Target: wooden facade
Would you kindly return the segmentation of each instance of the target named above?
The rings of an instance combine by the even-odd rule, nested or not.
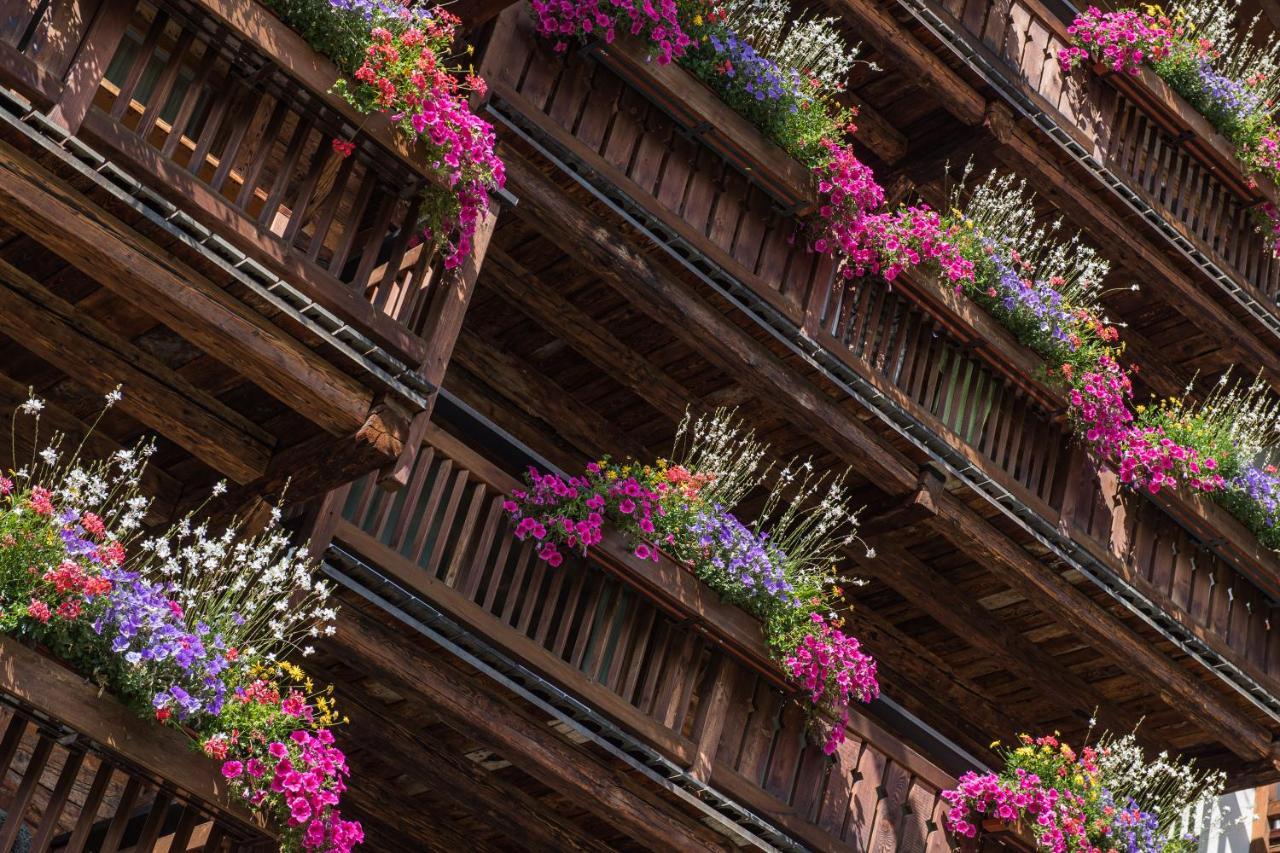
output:
[[[331,90],[338,71],[255,0],[0,0],[0,423],[36,388],[56,429],[83,434],[104,392],[124,382],[123,414],[90,440],[106,452],[153,433],[159,446],[149,478],[164,518],[196,504],[218,479],[232,483],[216,511],[251,514],[286,488],[344,603],[336,637],[321,641],[313,674],[333,681],[351,722],[338,736],[354,773],[347,797],[374,850],[951,850],[940,793],[1018,731],[1137,730],[1141,742],[1227,771],[1236,789],[1280,780],[1280,560],[1218,506],[1180,494],[1136,495],[1070,437],[1065,401],[1036,356],[948,285],[915,272],[886,285],[844,281],[803,237],[817,198],[809,174],[678,66],[655,66],[627,40],[557,53],[537,36],[522,4],[459,3],[489,93],[473,106],[497,127],[510,195],[494,201],[466,264],[446,271],[415,229],[429,169],[384,118],[360,116]],[[1243,364],[1280,386],[1280,265],[1252,226],[1254,210],[1280,192],[1245,180],[1221,137],[1154,77],[1062,76],[1055,59],[1067,21],[1041,0],[828,0],[826,7],[883,70],[855,72],[848,98],[861,109],[858,151],[897,196],[944,202],[948,161],[1014,171],[1112,261],[1117,287],[1106,294],[1145,393],[1170,394]],[[884,698],[856,711],[834,756],[812,742],[796,692],[767,654],[759,625],[671,560],[637,561],[617,535],[554,570],[514,537],[501,504],[528,463],[574,472],[599,455],[662,456],[683,413],[734,405],[778,454],[850,470],[868,545],[845,556],[869,583],[853,592],[848,622],[879,662]],[[118,742],[111,711],[51,702],[52,663],[10,643],[0,646],[1,784],[0,851],[28,833],[36,850],[260,850],[271,836],[228,808],[177,745]],[[990,826],[975,849],[1030,849],[1019,827]],[[331,139],[355,139],[354,156],[338,156]]]

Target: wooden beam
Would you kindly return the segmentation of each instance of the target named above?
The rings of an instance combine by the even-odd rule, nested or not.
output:
[[[908,148],[908,139],[869,104],[855,94],[850,93],[845,96],[849,102],[857,111],[855,122],[857,129],[854,139],[868,148],[888,165],[894,165],[906,155]]]
[[[470,331],[464,330],[458,338],[453,357],[459,364],[484,381],[519,407],[539,418],[588,456],[598,457],[607,453],[625,453],[637,458],[644,458],[644,448],[621,432],[602,415],[591,408],[577,403],[570,393],[510,354],[492,347]]]
[[[600,277],[711,360],[733,371],[749,369],[759,385],[762,399],[773,401],[783,414],[891,494],[906,495],[918,485],[914,465],[856,417],[841,409],[809,380],[779,362],[767,348],[694,294],[672,273],[652,261],[606,221],[584,209],[518,154],[507,152],[508,181],[523,203],[515,209],[532,224],[580,261],[600,271]],[[1210,691],[1150,645],[1133,630],[1029,554],[957,498],[941,492],[934,527],[963,550],[985,556],[998,576],[1046,612],[1102,645],[1127,667],[1138,667],[1151,681],[1152,688],[1174,709],[1188,716],[1245,758],[1270,755],[1271,734],[1235,706]]]
[[[409,430],[410,418],[401,406],[385,399],[374,406],[364,424],[353,435],[336,438],[323,433],[276,454],[262,476],[207,502],[204,495],[193,495],[187,501],[187,510],[203,504],[206,515],[221,523],[235,517],[244,521],[246,509],[259,510],[263,502],[271,503],[285,497],[292,503],[300,503],[346,484],[397,459]]]
[[[719,837],[673,807],[640,792],[620,771],[567,741],[543,721],[530,718],[502,697],[482,675],[466,679],[437,659],[426,654],[351,606],[341,611],[335,645],[354,657],[360,666],[399,691],[418,696],[456,730],[483,740],[502,756],[636,839],[641,844],[664,850],[725,850],[726,846]]]
[[[610,330],[527,269],[499,247],[490,249],[491,274],[485,277],[485,284],[497,290],[521,311],[568,343],[575,350],[668,417],[679,420],[690,406],[698,404],[689,390],[653,365],[650,360],[617,338]]]
[[[334,434],[348,434],[362,425],[369,411],[373,393],[164,249],[144,237],[10,145],[0,142],[0,214],[10,226],[18,227],[85,273],[215,357],[237,370],[273,396]]]
[[[259,426],[194,385],[150,353],[143,351],[74,305],[68,303],[7,262],[0,260],[0,330],[26,349],[52,363],[76,381],[104,394],[122,384],[124,393],[120,408],[239,484],[249,481],[263,474],[275,439]]]
[[[939,99],[945,108],[966,125],[977,125],[983,121],[986,104],[985,99],[979,94],[940,58],[922,44],[881,5],[863,0],[828,0],[828,7],[854,24],[857,33],[894,64],[902,67],[905,73],[925,92]]]
[[[860,518],[858,526],[859,535],[865,539],[883,533],[900,530],[911,527],[936,515],[937,510],[936,501],[938,491],[945,487],[945,481],[942,475],[930,469],[924,469],[921,473],[919,486],[915,492],[895,503],[889,508],[874,515]]]

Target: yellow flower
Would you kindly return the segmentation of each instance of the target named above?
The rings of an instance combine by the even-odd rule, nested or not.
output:
[[[700,13],[694,16],[693,21],[694,25],[699,27],[703,25],[703,19]]]
[[[999,740],[995,740],[990,743],[989,748],[994,749],[1000,745],[1001,741]]]

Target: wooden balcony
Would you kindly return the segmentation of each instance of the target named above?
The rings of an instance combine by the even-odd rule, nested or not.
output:
[[[804,712],[763,648],[758,622],[721,602],[686,569],[664,558],[656,563],[637,560],[617,538],[610,537],[586,559],[571,558],[554,570],[535,558],[531,543],[516,542],[500,505],[516,483],[508,474],[455,438],[433,427],[407,488],[395,496],[382,492],[369,477],[331,495],[313,538],[359,557],[391,579],[611,720],[695,778],[775,824],[793,838],[816,849],[950,849],[941,829],[945,804],[937,794],[953,780],[871,718],[855,711],[844,746],[829,760],[804,732]]]
[[[993,498],[1020,507],[1069,550],[1080,548],[1092,567],[1132,590],[1176,621],[1188,642],[1205,643],[1273,695],[1280,696],[1280,636],[1270,629],[1280,564],[1240,524],[1211,502],[1164,493],[1155,501],[1123,493],[1114,479],[1100,475],[1066,428],[1064,396],[1040,380],[1044,366],[993,319],[936,281],[909,275],[890,289],[876,284],[845,285],[834,278],[828,261],[787,239],[797,224],[753,178],[757,167],[742,171],[681,131],[692,121],[672,121],[670,70],[659,73],[643,63],[629,63],[620,78],[612,72],[618,62],[593,62],[586,54],[554,55],[538,43],[525,16],[513,9],[499,18],[486,54],[496,111],[532,139],[644,222],[651,236],[717,280],[733,280],[776,317],[801,333],[806,349],[815,346],[889,413],[919,426],[933,446]],[[520,265],[497,260],[508,276],[518,275]],[[643,93],[663,87],[655,108]],[[648,73],[640,89],[629,82]],[[739,141],[741,151],[758,145]]]
[[[359,135],[356,155],[344,159],[329,146],[333,139],[351,139],[366,122],[330,91],[338,71],[259,5],[233,2],[156,4],[86,0],[86,4],[17,4],[8,14],[15,40],[25,48],[11,59],[45,69],[43,88],[21,87],[38,103],[53,103],[52,117],[208,228],[388,349],[392,356],[415,365],[424,359],[427,317],[436,260],[416,233],[420,190],[429,181],[381,118]],[[100,52],[100,68],[65,67],[78,50],[85,66],[90,52]],[[93,71],[99,79],[80,81],[79,74]],[[71,78],[66,87],[51,82],[60,75]]]
[[[111,437],[119,444],[152,429],[177,447],[156,468],[175,506],[184,487],[223,476],[240,487],[226,500],[226,511],[244,510],[250,500],[279,493],[289,479],[298,500],[376,467],[393,484],[412,461],[403,438],[425,424],[493,219],[478,231],[475,257],[449,274],[417,228],[422,192],[434,178],[383,117],[361,117],[331,91],[337,70],[257,3],[105,0],[48,3],[0,2],[0,84],[0,153],[5,179],[0,199],[7,339],[38,358],[8,358],[4,399],[10,404],[32,386],[43,395],[70,377],[78,399],[125,384],[124,410],[137,422]],[[15,320],[34,302],[49,308],[37,335]],[[72,432],[82,432],[83,407],[67,404],[62,422]],[[355,140],[356,152],[345,159],[330,146],[335,138]],[[87,365],[81,351],[88,344],[95,360]]]
[[[176,731],[148,723],[64,667],[9,638],[0,638],[0,727],[4,730],[0,740],[0,796],[6,816],[0,827],[0,844],[4,849],[124,851],[201,851],[205,853],[261,853],[273,849],[273,836],[230,799],[216,762],[194,751],[190,742]]]

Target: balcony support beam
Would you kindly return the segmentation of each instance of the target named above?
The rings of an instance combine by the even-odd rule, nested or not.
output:
[[[363,426],[372,402],[372,392],[236,299],[208,279],[144,237],[7,143],[0,142],[0,216],[70,262],[73,266],[149,314],[197,346],[227,363],[273,396],[335,435],[347,435]]]
[[[130,415],[174,441],[213,468],[239,484],[253,480],[265,471],[274,439],[260,427],[200,389],[151,354],[140,349],[78,307],[67,302],[18,269],[0,259],[0,330],[26,349],[54,365],[76,381],[104,394],[122,383],[125,394],[119,406]]]
[[[508,181],[523,203],[516,209],[530,225],[558,242],[580,262],[598,270],[602,279],[717,365],[736,373],[748,368],[767,399],[775,401],[784,416],[808,432],[892,495],[904,495],[916,489],[918,477],[914,465],[868,426],[845,410],[811,381],[781,363],[770,350],[697,295],[673,273],[653,261],[607,221],[588,211],[517,153],[507,153]],[[1131,628],[1049,567],[1042,564],[964,503],[943,490],[934,527],[956,545],[985,559],[997,576],[1047,613],[1073,627],[1082,637],[1095,638],[1102,649],[1148,677],[1170,707],[1189,717],[1243,758],[1269,758],[1272,735],[1233,704],[1215,694],[1154,648]]]
[[[358,659],[359,665],[398,691],[427,703],[451,728],[480,738],[505,758],[581,804],[585,808],[633,836],[638,842],[658,849],[723,851],[727,846],[720,837],[667,804],[641,791],[635,782],[624,777],[620,771],[559,736],[554,729],[518,709],[482,677],[466,678],[439,659],[428,655],[351,605],[341,611],[339,631],[333,645]]]
[[[225,522],[232,517],[251,520],[262,513],[264,504],[272,504],[287,496],[290,502],[299,503],[328,492],[395,461],[400,455],[410,430],[411,418],[402,405],[389,398],[376,402],[362,426],[349,436],[335,437],[322,433],[274,455],[262,476],[207,502],[204,495],[197,494],[186,497],[187,510],[203,504],[207,516]]]

